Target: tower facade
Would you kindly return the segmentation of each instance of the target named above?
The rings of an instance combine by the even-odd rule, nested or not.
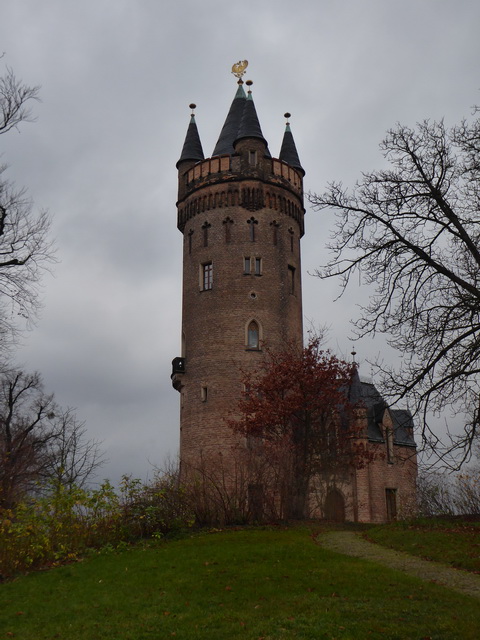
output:
[[[214,461],[218,455],[226,462],[232,448],[238,444],[239,437],[227,424],[242,395],[244,374],[260,365],[265,345],[272,350],[280,350],[293,341],[302,342],[302,302],[300,240],[304,232],[303,171],[288,122],[278,158],[272,157],[260,126],[250,88],[246,91],[240,77],[237,91],[211,157],[205,159],[193,112],[178,164],[178,228],[183,235],[183,285],[182,354],[173,361],[172,384],[181,393],[180,428],[180,453],[182,468],[195,467],[205,460]]]

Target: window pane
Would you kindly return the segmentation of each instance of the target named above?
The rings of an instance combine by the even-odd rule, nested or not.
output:
[[[208,263],[203,265],[203,288],[204,290],[208,290],[212,289],[213,281],[213,267],[212,263]]]
[[[244,272],[246,273],[250,273],[251,269],[250,261],[250,257],[245,257],[244,260]]]
[[[260,275],[261,273],[261,258],[255,258],[255,273],[256,275]]]
[[[248,347],[251,348],[255,348],[255,349],[259,347],[259,329],[258,325],[255,321],[251,321],[248,327]]]

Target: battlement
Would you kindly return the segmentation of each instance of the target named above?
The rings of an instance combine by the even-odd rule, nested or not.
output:
[[[240,173],[241,169],[239,156],[234,156],[226,155],[224,156],[209,158],[196,164],[184,174],[185,185],[190,188],[203,179],[213,177],[218,180],[221,173]],[[301,194],[303,181],[300,171],[294,169],[285,162],[281,160],[273,158],[265,158],[265,161],[269,163],[272,177],[279,177],[286,181]],[[242,178],[245,179],[245,174],[242,170]]]
[[[303,198],[303,177],[301,173],[282,160],[268,157],[264,157],[253,165],[250,161],[245,162],[244,153],[237,155],[229,155],[214,157],[198,162],[183,173],[179,174],[179,203],[194,191],[209,184],[243,180],[250,178],[277,185],[288,189],[300,198]]]

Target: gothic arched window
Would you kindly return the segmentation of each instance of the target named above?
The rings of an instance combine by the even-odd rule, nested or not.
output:
[[[250,349],[259,349],[260,337],[260,332],[258,323],[254,320],[251,320],[248,326],[247,333],[247,347]]]
[[[255,225],[258,225],[258,220],[257,220],[252,216],[248,221],[247,219],[247,224],[249,224],[249,237],[250,241],[255,242],[256,236],[255,229]]]

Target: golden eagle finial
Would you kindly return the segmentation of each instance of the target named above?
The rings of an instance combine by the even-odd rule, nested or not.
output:
[[[248,61],[247,60],[243,60],[236,63],[232,66],[232,74],[236,76],[240,80],[244,74],[246,69],[248,65]]]

